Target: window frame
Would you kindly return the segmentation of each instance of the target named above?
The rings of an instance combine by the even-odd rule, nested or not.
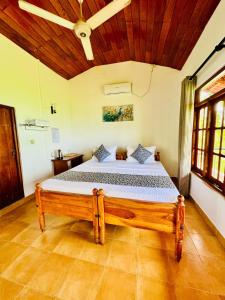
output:
[[[213,155],[213,151],[215,135],[215,124],[216,112],[215,108],[216,104],[222,100],[224,101],[224,110],[225,108],[225,88],[204,100],[200,102],[200,92],[202,88],[217,76],[225,70],[225,66],[217,72],[199,87],[195,90],[194,112],[194,116],[192,136],[192,168],[191,170],[203,180],[215,189],[224,195],[225,195],[225,179],[223,183],[218,180],[212,177]],[[207,116],[206,134],[205,143],[205,147],[204,152],[205,154],[203,166],[203,170],[199,169],[197,166],[198,137],[199,131],[199,118],[200,110],[205,107],[208,107]],[[225,128],[222,123],[221,128],[221,134],[223,134],[223,130],[225,130]],[[222,155],[220,150],[219,157],[225,157],[225,155]]]

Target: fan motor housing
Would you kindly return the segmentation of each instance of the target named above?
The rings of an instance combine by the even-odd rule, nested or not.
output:
[[[80,20],[81,21],[78,21],[75,25],[74,31],[78,38],[89,38],[91,34],[91,29],[88,23],[85,22]]]

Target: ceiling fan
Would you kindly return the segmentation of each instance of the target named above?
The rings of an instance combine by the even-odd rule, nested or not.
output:
[[[94,58],[91,44],[90,40],[91,30],[93,30],[109,19],[130,4],[132,0],[114,0],[104,7],[94,15],[86,21],[83,16],[82,5],[84,0],[77,0],[80,5],[80,15],[79,20],[75,23],[67,20],[47,11],[23,0],[19,0],[18,3],[20,8],[28,12],[43,18],[57,24],[74,31],[76,35],[81,41],[87,60],[93,60]]]

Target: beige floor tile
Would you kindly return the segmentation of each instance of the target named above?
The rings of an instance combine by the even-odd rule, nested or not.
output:
[[[113,239],[130,243],[136,243],[138,242],[139,232],[140,230],[135,228],[129,227],[116,226],[114,234]]]
[[[107,264],[107,266],[119,269],[125,272],[136,274],[137,272],[137,247],[134,247],[134,245],[130,243],[123,242],[115,240],[113,240]]]
[[[88,238],[89,237],[85,234],[83,234],[71,231],[64,231],[64,232],[61,239],[57,245],[54,249],[53,252],[61,254],[66,256],[79,258],[85,246],[85,242]]]
[[[55,230],[48,229],[39,236],[32,244],[32,246],[41,249],[51,251],[57,246],[64,234],[64,232],[63,230],[59,230],[53,229]]]
[[[128,300],[132,300],[136,299],[136,275],[123,272],[119,270],[111,268],[105,268],[104,274],[97,295],[96,300]]]
[[[30,245],[42,234],[39,228],[37,226],[36,228],[31,226],[27,227],[12,239],[12,241],[23,244],[28,246]]]
[[[199,216],[198,218],[187,217],[186,216],[185,223],[189,233],[194,234],[201,234],[214,235],[212,231],[208,225],[204,222],[202,220]]]
[[[174,259],[174,236],[151,231],[110,225],[106,225],[106,236],[107,240],[104,246],[96,245],[93,240],[92,223],[71,218],[46,215],[47,230],[40,235],[34,202],[29,202],[11,213],[0,217],[0,300],[15,299],[14,295],[20,295],[16,299],[48,300],[52,299],[65,300],[72,299],[103,300],[138,299],[136,300],[161,299],[170,300],[172,295],[172,300],[209,300],[225,300],[225,260],[224,251],[191,202],[186,201],[186,221],[183,259],[178,264]],[[137,275],[128,272],[135,272],[135,252],[137,248]],[[57,253],[64,253],[64,257]],[[71,257],[80,257],[77,260]]]
[[[151,247],[140,246],[138,249],[138,272],[140,275],[147,276],[152,279],[158,281],[163,281],[169,283],[174,279],[171,276],[172,274],[170,269],[169,262],[167,254],[167,251],[159,249],[149,248]],[[173,259],[175,260],[174,256]]]
[[[26,247],[22,245],[11,242],[6,242],[0,245],[0,275],[12,262],[16,261],[15,260],[21,253],[25,251]]]
[[[2,273],[2,276],[7,279],[15,281],[22,284],[27,284],[32,278],[34,274],[40,265],[44,263],[48,259],[49,255],[48,253],[40,251],[39,249],[32,248],[30,247],[20,255],[16,258],[16,260],[12,262],[8,268]]]
[[[110,240],[106,240],[104,245],[97,244],[93,241],[92,237],[90,240],[90,238],[85,240],[84,247],[80,255],[80,259],[94,263],[102,265],[106,265],[109,256],[110,248],[111,250],[112,241]]]
[[[35,209],[30,209],[30,211],[28,211],[19,217],[17,220],[20,221],[24,222],[28,224],[36,223],[37,226],[38,224],[38,217],[37,210]]]
[[[76,223],[76,219],[71,217],[65,216],[56,216],[49,222],[48,227],[48,229],[59,229],[68,230]]]
[[[48,258],[47,261],[40,265],[32,278],[30,282],[28,282],[28,286],[32,289],[36,290],[42,293],[53,296],[58,293],[61,288],[63,284],[68,271],[73,263],[73,259],[71,258],[60,255],[59,254],[51,253]]]
[[[16,299],[17,300],[55,300],[55,297],[48,296],[41,293],[35,291],[26,287],[20,292],[20,293]]]
[[[79,260],[74,260],[74,262],[66,277],[62,287],[60,291],[58,292],[57,296],[61,299],[69,300],[94,299],[99,285],[99,282],[104,270],[104,267],[91,263]]]
[[[200,234],[191,234],[191,237],[197,250],[200,255],[212,257],[217,257],[223,259],[225,262],[225,250],[219,242],[215,236],[203,234],[199,235]]]
[[[178,264],[174,258],[173,253],[168,253],[169,261],[169,265],[170,275],[171,281],[169,282],[181,287],[188,287],[192,288],[206,291],[213,294],[213,279],[209,273],[206,267],[202,261],[199,256],[188,253],[184,253],[180,262]]]
[[[76,221],[74,223],[70,228],[70,230],[80,233],[85,233],[92,234],[93,232],[93,223],[88,221],[80,220]]]
[[[146,246],[161,249],[165,249],[166,251],[167,247],[168,241],[166,240],[170,238],[170,236],[168,238],[168,235],[164,235],[163,233],[155,231],[140,229],[139,236],[139,245],[144,246]],[[173,236],[171,236],[172,240],[173,238]]]
[[[15,236],[24,230],[28,225],[26,223],[18,221],[15,221],[1,228],[4,228],[4,230],[1,230],[0,233],[0,239],[3,239],[8,241],[12,240]]]
[[[220,300],[220,297],[216,295],[203,291],[197,289],[178,287],[176,287],[175,290],[175,294],[176,298],[173,299],[182,300]]]
[[[176,299],[175,295],[174,286],[166,283],[155,281],[145,276],[139,276],[138,280],[140,281],[138,290],[137,295],[137,300],[147,300],[145,299],[152,300],[161,300],[163,299],[168,300],[172,300]]]
[[[221,260],[220,258],[211,257],[207,257],[203,256],[205,257],[201,257],[201,259],[203,263],[207,273],[210,277],[212,282],[212,286],[213,292],[214,293],[218,295],[224,295],[225,297],[225,260]]]
[[[16,297],[23,288],[23,286],[12,282],[0,277],[0,299],[3,300],[15,300],[16,298]]]

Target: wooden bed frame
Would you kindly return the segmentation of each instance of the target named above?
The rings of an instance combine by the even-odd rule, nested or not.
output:
[[[185,212],[184,197],[179,195],[176,203],[150,202],[130,199],[109,197],[104,195],[104,191],[102,190],[93,189],[92,195],[84,195],[78,194],[57,192],[44,190],[37,184],[35,193],[39,219],[40,228],[43,232],[45,228],[45,213],[70,216],[93,222],[94,238],[96,243],[104,244],[105,240],[105,223],[109,224],[134,227],[159,231],[174,234],[175,236],[175,256],[178,262],[180,261],[182,254],[182,247],[184,235],[184,226]],[[156,160],[160,160],[160,155],[158,151],[156,155]],[[120,155],[120,159],[122,159],[122,155]]]

